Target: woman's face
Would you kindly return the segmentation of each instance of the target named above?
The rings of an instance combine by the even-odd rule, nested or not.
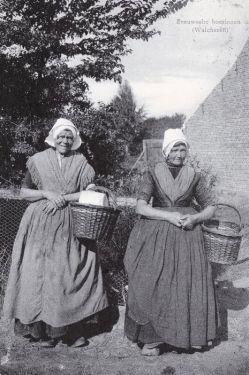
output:
[[[186,144],[180,143],[175,145],[174,145],[169,154],[167,158],[167,162],[172,165],[175,166],[182,166],[187,154],[187,149],[185,145]]]
[[[55,140],[55,147],[56,149],[59,153],[64,155],[70,152],[74,142],[74,139],[72,131],[70,130],[65,129],[60,132]]]

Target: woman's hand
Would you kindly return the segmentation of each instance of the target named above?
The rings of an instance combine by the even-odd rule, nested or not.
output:
[[[178,227],[182,227],[182,223],[183,215],[181,213],[177,212],[167,212],[167,216],[166,220],[172,224]]]
[[[58,209],[65,207],[67,203],[65,198],[63,196],[52,191],[45,191],[47,190],[43,191],[43,197],[47,199],[48,201],[47,205],[44,207],[48,207],[46,209],[46,213],[49,213],[53,211],[53,213]],[[48,211],[50,212],[47,212]]]
[[[88,190],[95,190],[93,189],[97,186],[96,185],[92,183],[88,185],[85,190],[87,191]]]
[[[63,196],[59,196],[59,197],[53,200],[50,201],[55,204],[57,208],[64,208],[66,205],[66,201]]]
[[[61,195],[54,192],[48,191],[43,191],[43,196],[55,205],[57,208],[61,208],[65,207],[66,203],[66,202],[65,198]]]
[[[44,198],[45,198],[51,201],[55,200],[59,197],[61,197],[61,195],[55,192],[44,190],[42,192]]]
[[[55,203],[51,201],[47,201],[44,207],[43,206],[43,211],[45,214],[49,214],[54,215],[55,213],[58,209],[58,208]]]
[[[140,199],[137,201],[136,212],[138,214],[152,219],[163,220],[167,221],[178,227],[182,227],[181,220],[183,218],[183,214],[174,211],[172,212],[165,210],[155,208],[150,206],[145,200]]]
[[[182,215],[182,217],[180,221],[181,223],[181,225],[183,229],[192,230],[197,223],[197,221],[195,215],[188,214],[186,215]]]

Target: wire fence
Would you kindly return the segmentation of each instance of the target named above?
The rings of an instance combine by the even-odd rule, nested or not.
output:
[[[15,239],[20,223],[22,217],[29,203],[20,199],[6,190],[6,192],[1,191],[0,206],[0,307],[3,298],[8,277],[11,261],[12,250]],[[103,270],[103,274],[109,299],[112,304],[125,305],[128,286],[127,276],[123,267],[117,267],[116,269],[112,266],[109,270],[105,263]]]
[[[0,198],[0,274],[1,290],[5,287],[7,281],[8,275],[11,259],[12,249],[17,231],[23,214],[28,205],[28,203],[19,199],[8,199]]]

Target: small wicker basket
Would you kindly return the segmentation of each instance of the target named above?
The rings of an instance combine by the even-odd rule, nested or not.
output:
[[[222,264],[234,264],[237,260],[239,252],[242,236],[240,233],[242,228],[241,221],[241,217],[239,211],[234,207],[227,204],[217,204],[217,206],[222,206],[234,210],[239,218],[239,224],[233,222],[220,220],[221,219],[212,219],[207,221],[202,224],[202,228],[204,240],[204,246],[208,256],[208,259],[212,262]]]
[[[100,186],[96,186],[93,191],[98,191],[106,193],[110,206],[106,207],[105,206],[89,205],[82,204],[74,202],[70,204],[72,213],[73,223],[73,228],[75,236],[81,239],[89,239],[99,241],[106,243],[110,241],[114,229],[119,215],[121,210],[117,208],[116,200],[112,192],[108,189]]]

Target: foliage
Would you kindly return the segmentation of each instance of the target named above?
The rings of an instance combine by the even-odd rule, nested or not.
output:
[[[141,39],[146,41],[158,31],[152,28],[156,20],[178,10],[187,4],[188,0],[170,0],[163,2],[156,0],[128,1],[124,0],[0,0],[0,62],[1,66],[0,79],[1,90],[0,107],[0,114],[10,116],[14,119],[25,117],[33,121],[38,117],[43,118],[57,116],[61,113],[66,105],[84,110],[90,105],[86,96],[87,84],[84,77],[93,78],[97,80],[110,79],[120,81],[124,68],[121,61],[121,57],[131,52],[127,43],[128,39]]]
[[[129,173],[125,170],[121,170],[120,174],[116,173],[115,175],[99,175],[96,180],[96,184],[99,185],[104,186],[115,192],[117,196],[126,197],[135,197],[139,187],[141,177],[143,173],[143,172],[137,170]]]
[[[100,104],[98,108],[91,107],[82,112],[73,111],[69,116],[78,128],[79,128],[83,143],[79,151],[83,153],[92,165],[99,176],[99,180],[102,185],[109,186],[113,189],[119,189],[122,195],[134,195],[136,185],[137,181],[133,173],[127,178],[127,171],[131,168],[134,163],[134,157],[127,156],[127,149],[130,144],[130,151],[138,153],[142,144],[142,139],[146,136],[144,132],[144,126],[147,120],[143,121],[142,110],[137,110],[133,103],[133,111],[123,111],[122,115],[120,114],[121,108],[121,103],[118,99],[118,106],[115,102],[108,105]],[[18,185],[22,178],[25,170],[27,157],[45,149],[44,141],[53,123],[52,119],[38,120],[34,123],[29,122],[27,118],[17,123],[7,118],[0,120],[0,156],[2,162],[0,166],[1,185],[6,180]],[[175,117],[171,118],[167,117],[169,121],[173,122]]]
[[[145,114],[142,107],[138,108],[136,104],[135,99],[128,81],[125,81],[119,88],[118,92],[111,102],[112,106],[118,115],[116,119],[116,125],[119,131],[119,137],[125,142],[127,154],[129,153],[136,154],[138,153],[138,144],[141,144],[142,138],[143,140]]]
[[[136,220],[137,216],[135,211],[135,207],[123,206],[121,207],[121,213],[114,231],[113,237],[109,245],[101,248],[100,256],[103,267],[110,270],[119,270],[123,269],[123,260],[130,234]],[[142,174],[137,171],[130,174],[124,173],[122,177],[116,178],[113,176],[100,176],[96,183],[107,187],[115,193],[117,197],[135,197],[139,188],[139,187]]]
[[[142,108],[137,108],[135,100],[131,88],[126,80],[119,88],[118,92],[109,105],[100,104],[98,110],[92,107],[84,111],[83,114],[79,112],[75,116],[75,112],[72,113],[73,122],[77,125],[81,132],[82,138],[84,143],[82,149],[84,153],[92,163],[97,172],[102,175],[115,174],[122,178],[122,169],[121,164],[130,151],[137,152],[141,146],[143,137],[143,127],[145,116]]]
[[[19,184],[24,171],[27,157],[32,154],[45,148],[44,141],[53,119],[59,116],[70,117],[79,126],[84,143],[81,149],[93,165],[97,173],[103,175],[114,174],[123,175],[120,166],[128,150],[136,153],[138,143],[141,139],[143,111],[136,108],[132,93],[127,83],[120,87],[120,91],[109,106],[101,105],[97,110],[92,107],[87,98],[87,85],[84,77],[91,77],[97,80],[106,79],[120,80],[120,75],[124,69],[120,58],[130,52],[127,42],[129,38],[147,40],[157,32],[152,26],[158,18],[163,17],[187,4],[188,0],[173,0],[162,3],[158,0],[147,1],[105,0],[82,1],[72,0],[0,0],[0,61],[1,65],[0,78],[1,91],[0,102],[0,154],[2,162],[0,168],[0,176],[4,179]]]
[[[126,151],[129,139],[132,139],[131,135],[127,140],[124,135],[125,130],[122,126],[125,119],[124,117],[121,121],[121,117],[118,108],[112,105],[113,104],[107,105],[101,104],[98,109],[91,108],[85,111],[85,113],[72,117],[73,121],[78,127],[80,130],[83,142],[82,150],[84,154],[91,162],[97,173],[104,175],[112,174],[122,170],[121,164],[126,155]],[[127,133],[132,124],[127,122]]]
[[[101,263],[104,269],[114,270],[118,270],[123,269],[124,265],[123,264],[123,260],[125,253],[130,233],[134,225],[136,218],[136,214],[134,208],[130,207],[122,207],[122,211],[120,215],[116,226],[113,235],[112,239],[109,244],[104,246],[102,244],[100,247],[100,252],[99,252]]]
[[[93,166],[97,174],[104,176],[115,175],[116,179],[123,178],[125,172],[121,166],[126,154],[126,150],[128,143],[124,136],[125,130],[122,126],[124,124],[120,120],[119,110],[113,106],[101,104],[98,109],[91,107],[83,113],[77,112],[70,116],[75,125],[79,128],[83,143],[79,151],[82,152]],[[0,120],[0,155],[2,162],[0,166],[1,183],[4,179],[10,181],[15,184],[19,184],[23,176],[27,158],[36,152],[44,150],[46,146],[44,141],[53,123],[50,119],[42,120],[31,123],[26,119],[18,123],[16,123],[6,118]],[[127,121],[127,131],[129,130],[128,125],[132,127],[132,123]],[[132,133],[127,140],[132,140]]]
[[[77,125],[81,133],[83,144],[81,149],[84,154],[90,161],[97,173],[105,175],[112,172],[120,163],[123,159],[125,154],[124,148],[125,149],[123,140],[119,138],[119,135],[115,120],[118,115],[112,107],[113,106],[101,104],[98,109],[91,108],[84,113],[74,117],[72,117],[73,122]]]
[[[24,173],[27,157],[32,155],[36,152],[43,150],[45,147],[44,141],[50,127],[50,122],[44,124],[42,121],[38,122],[34,125],[29,124],[26,119],[16,124],[6,117],[5,119],[0,119],[0,156],[1,160],[0,169],[0,181],[1,185],[8,185],[11,183],[15,185],[19,185]]]

